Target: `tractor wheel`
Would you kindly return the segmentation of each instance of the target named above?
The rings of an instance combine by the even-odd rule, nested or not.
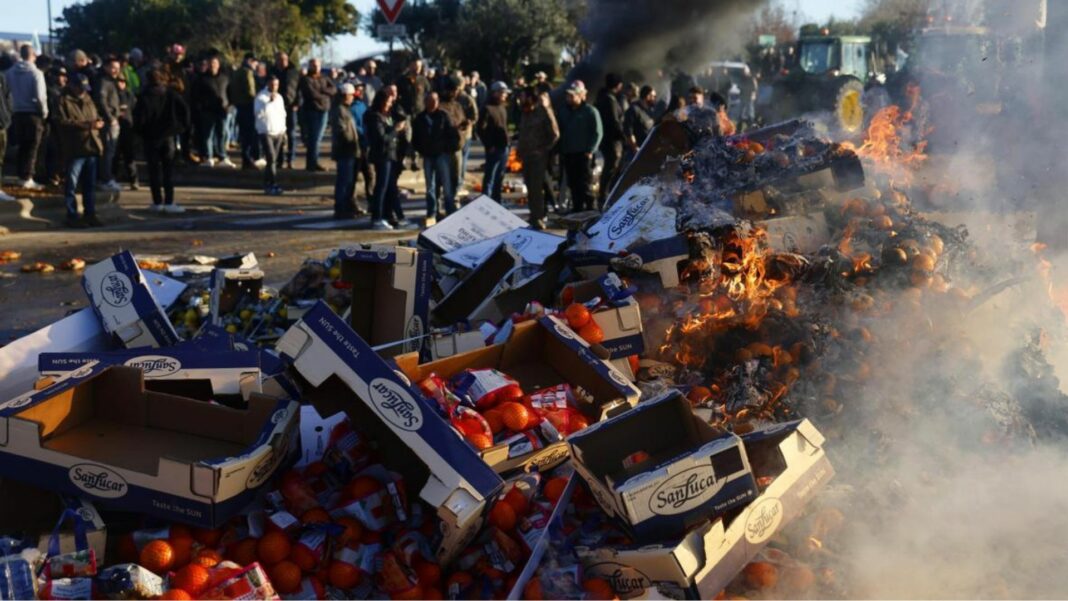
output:
[[[834,113],[838,127],[843,132],[850,134],[859,133],[864,126],[865,118],[863,100],[864,90],[863,85],[856,79],[847,79],[839,86],[834,103]]]

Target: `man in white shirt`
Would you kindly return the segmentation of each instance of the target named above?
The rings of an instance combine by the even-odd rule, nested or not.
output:
[[[282,195],[282,189],[278,186],[276,181],[278,160],[286,138],[286,103],[284,98],[279,92],[280,83],[277,76],[271,75],[267,80],[266,86],[257,95],[254,101],[255,124],[267,163],[265,171],[265,195]]]

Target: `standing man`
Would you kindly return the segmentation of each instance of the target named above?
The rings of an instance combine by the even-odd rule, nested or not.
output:
[[[544,191],[550,155],[561,134],[552,110],[548,91],[533,87],[528,90],[523,99],[517,153],[523,164],[523,175],[527,190],[528,204],[530,208],[530,226],[536,230],[543,230],[546,226],[546,209]]]
[[[365,87],[365,92],[366,102],[372,104],[375,96],[384,86],[383,82],[377,74],[377,63],[372,59],[368,59],[363,66],[364,73],[358,76]]]
[[[236,108],[236,115],[238,130],[238,137],[242,160],[241,167],[244,171],[254,169],[259,158],[256,119],[254,107],[257,91],[255,76],[257,62],[253,53],[246,53],[243,60],[241,67],[234,72],[230,79],[228,93],[231,104]]]
[[[427,205],[426,228],[436,224],[439,214],[437,191],[439,186],[443,191],[445,213],[442,217],[452,214],[456,210],[448,158],[460,147],[460,134],[446,113],[440,109],[440,98],[436,92],[431,91],[426,96],[425,109],[415,117],[413,124],[412,143],[414,149],[423,157],[423,166],[426,185],[426,199]]]
[[[463,149],[469,141],[469,136],[473,123],[458,98],[459,90],[459,83],[451,77],[446,83],[446,87],[441,97],[441,109],[449,116],[450,120],[460,133],[460,144],[457,150],[448,157],[450,176],[450,182],[453,188],[453,197],[457,197],[463,185]]]
[[[126,79],[124,74],[120,73],[116,81],[117,88],[120,105],[120,110],[118,119],[120,128],[116,156],[116,162],[123,167],[129,182],[130,189],[134,191],[139,190],[138,176],[135,165],[135,134],[133,124],[133,113],[135,109],[136,97],[129,88],[129,83]]]
[[[224,142],[224,130],[227,112],[230,106],[227,91],[229,78],[221,70],[221,63],[218,56],[212,56],[209,61],[207,71],[196,78],[192,87],[193,107],[197,120],[196,127],[199,136],[202,164],[211,167],[217,164],[225,167],[236,168],[235,164],[228,158],[226,146]]]
[[[455,77],[458,81],[456,99],[463,110],[465,117],[469,124],[464,131],[464,145],[462,151],[459,169],[460,174],[459,187],[464,188],[464,180],[470,155],[474,126],[478,122],[479,112],[477,104],[474,99],[463,90],[463,79],[461,70],[457,70]]]
[[[95,105],[88,93],[89,82],[84,74],[76,73],[70,77],[69,83],[58,104],[59,113],[57,123],[60,129],[60,148],[67,165],[65,192],[67,226],[75,228],[98,227],[102,225],[95,215],[95,189],[97,161],[104,148],[99,132],[105,127],[105,122],[99,116]],[[79,219],[76,193],[80,183],[82,194],[82,215]]]
[[[398,97],[397,102],[405,111],[409,115],[416,115],[424,111],[426,94],[430,89],[430,81],[425,77],[423,61],[417,58],[412,61],[404,74],[397,82]]]
[[[357,157],[357,171],[364,179],[365,198],[370,199],[373,192],[373,183],[372,170],[368,157],[368,141],[365,124],[365,117],[369,108],[367,103],[364,99],[365,85],[357,80],[354,84],[355,94],[354,101],[350,108],[359,138],[359,151]],[[357,205],[356,211],[358,215],[366,213]],[[353,185],[353,196],[355,199],[355,179]]]
[[[266,161],[264,185],[265,195],[282,195],[282,190],[277,184],[277,173],[281,155],[286,139],[287,123],[286,100],[280,92],[280,79],[275,75],[270,75],[263,90],[254,99],[254,113],[255,125]]]
[[[321,172],[326,170],[319,164],[320,146],[324,135],[332,98],[336,92],[336,87],[333,81],[321,73],[321,63],[319,59],[314,58],[309,61],[308,72],[300,81],[300,93],[304,122],[302,128],[307,154],[306,170],[310,171]]]
[[[103,131],[103,138],[104,148],[102,161],[98,166],[98,172],[101,188],[115,192],[119,191],[120,187],[115,180],[113,172],[114,162],[118,144],[118,139],[121,132],[119,120],[121,109],[121,104],[116,80],[120,71],[118,61],[110,57],[104,64],[94,92],[94,99],[97,104],[98,114],[105,123]]]
[[[142,139],[147,163],[153,205],[151,209],[157,212],[182,213],[185,209],[174,202],[173,168],[176,156],[176,138],[191,128],[191,117],[189,108],[182,95],[168,84],[167,73],[154,69],[147,72],[143,88],[134,109],[134,127]]]
[[[561,159],[571,193],[573,211],[578,212],[593,209],[592,178],[593,153],[597,150],[602,138],[602,126],[598,112],[586,102],[587,90],[582,80],[574,80],[566,90],[566,104],[561,112],[559,124],[561,133],[560,144]]]
[[[135,98],[140,94],[141,86],[141,74],[145,65],[144,55],[141,49],[135,47],[130,50],[122,67],[122,74],[127,83],[127,88]]]
[[[481,81],[480,75],[478,71],[472,71],[466,91],[476,102],[477,107],[480,112],[483,110],[489,99],[489,92],[485,83]]]
[[[59,149],[57,117],[58,113],[58,102],[68,84],[67,69],[60,65],[52,67],[46,78],[47,101],[49,117],[46,121],[46,137],[43,142],[45,146],[45,161],[46,177],[49,185],[58,186],[62,179],[63,161]]]
[[[6,82],[12,98],[12,133],[19,146],[17,162],[18,185],[27,190],[40,190],[44,187],[33,179],[35,164],[45,130],[45,120],[48,116],[48,109],[46,87],[44,75],[35,65],[36,56],[31,45],[25,44],[19,48],[20,61],[6,72]]]
[[[637,101],[632,103],[625,114],[624,123],[624,138],[628,157],[633,157],[644,142],[655,123],[654,113],[656,102],[656,91],[652,86],[646,85],[640,89]]]
[[[356,173],[356,162],[359,150],[359,136],[351,110],[355,97],[355,87],[349,83],[341,85],[339,103],[333,108],[331,117],[332,141],[331,155],[336,164],[337,172],[334,193],[334,219],[352,219],[357,215],[353,195]]]
[[[12,98],[7,83],[6,77],[0,77],[0,186],[2,185],[3,158],[6,152],[7,142],[7,131],[12,122]],[[0,187],[0,197],[0,201],[12,201],[17,199],[8,194]]]
[[[490,96],[478,125],[478,135],[485,148],[486,157],[482,185],[482,192],[500,203],[502,194],[503,178],[509,151],[508,126],[508,96],[510,91],[504,82],[498,80],[490,87]]]
[[[606,196],[615,180],[621,163],[624,137],[623,126],[624,111],[619,100],[619,96],[623,89],[623,81],[617,73],[607,73],[605,81],[605,86],[599,91],[596,105],[603,128],[603,135],[600,146],[604,161],[600,182],[598,196],[598,208],[603,207]]]
[[[279,155],[277,167],[281,168],[284,155],[286,169],[292,169],[292,165],[296,155],[296,143],[297,127],[296,116],[298,109],[298,92],[301,75],[298,67],[290,61],[288,54],[281,51],[277,53],[273,74],[279,81],[279,92],[284,99],[286,111],[286,137],[285,152]]]

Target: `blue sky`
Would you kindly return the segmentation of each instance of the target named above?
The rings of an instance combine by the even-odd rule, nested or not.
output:
[[[47,0],[0,0],[0,30],[30,33],[36,29],[41,33],[47,33]],[[858,11],[864,0],[775,0],[791,10],[798,10],[806,17],[813,20],[821,21],[832,15],[842,18],[852,18]],[[368,54],[386,48],[361,31],[358,35],[338,38],[332,43],[334,57],[340,61]],[[348,0],[364,15],[369,14],[375,5],[375,0]],[[53,16],[58,16],[64,7],[78,3],[81,0],[52,0]]]

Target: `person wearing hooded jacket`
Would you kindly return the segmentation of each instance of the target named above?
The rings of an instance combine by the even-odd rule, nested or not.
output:
[[[6,72],[6,82],[12,96],[12,137],[19,145],[17,164],[18,183],[22,188],[30,190],[39,190],[44,187],[33,179],[35,165],[45,130],[45,121],[48,116],[48,109],[45,76],[35,65],[36,54],[31,46],[27,44],[20,47],[19,54],[21,60]]]

